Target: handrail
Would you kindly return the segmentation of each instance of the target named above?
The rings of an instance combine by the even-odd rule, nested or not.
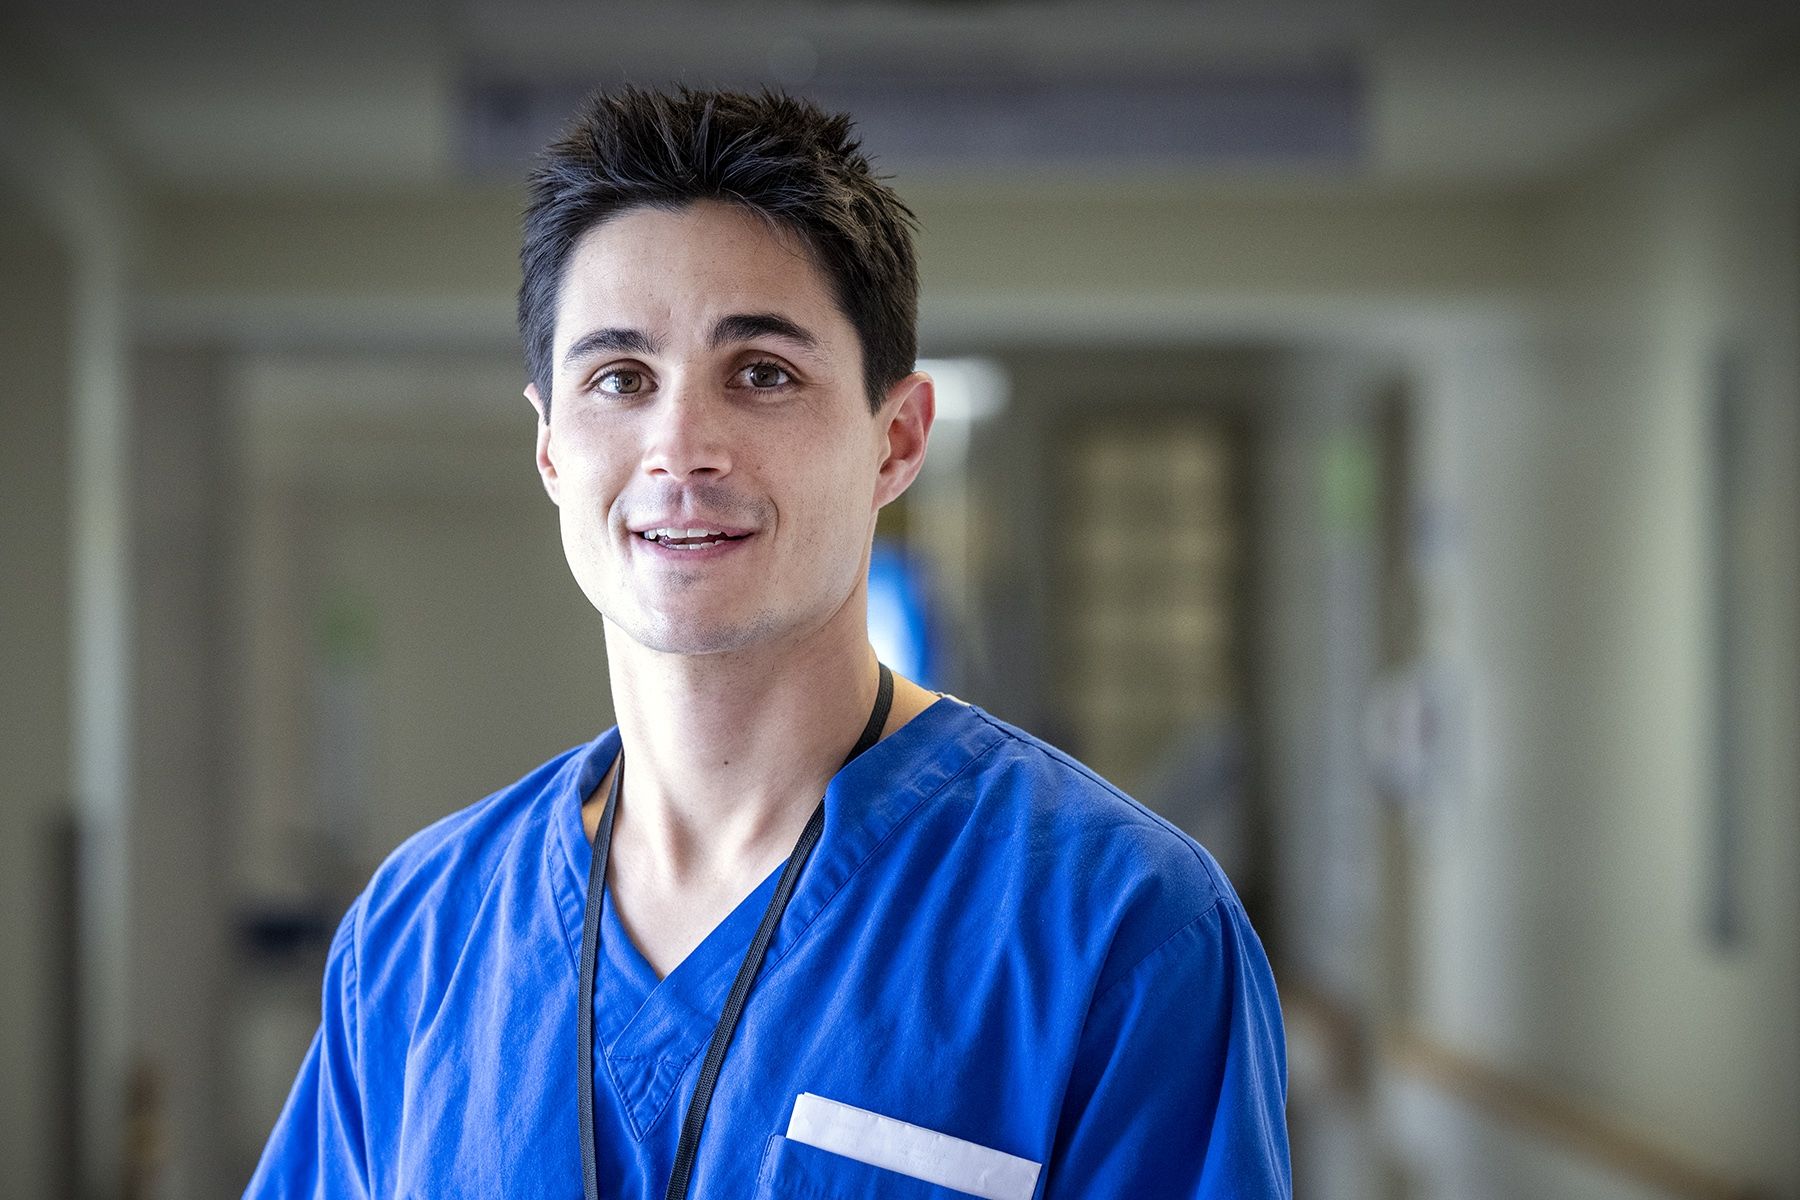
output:
[[[1311,988],[1282,984],[1282,1007],[1328,1040],[1334,1078],[1351,1087],[1364,1086],[1371,1065],[1423,1080],[1461,1099],[1488,1116],[1506,1122],[1676,1200],[1770,1200],[1761,1189],[1699,1165],[1585,1101],[1473,1057],[1414,1027],[1387,1029],[1369,1038],[1369,1024],[1348,1006]]]
[[[1397,1030],[1380,1037],[1377,1052],[1384,1065],[1435,1084],[1488,1113],[1545,1138],[1655,1190],[1681,1200],[1764,1200],[1761,1190],[1685,1160],[1679,1154],[1585,1102],[1473,1058],[1417,1030]]]

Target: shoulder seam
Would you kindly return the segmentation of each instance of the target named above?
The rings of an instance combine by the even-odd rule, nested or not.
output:
[[[572,746],[560,752],[517,779],[494,789],[470,802],[443,813],[409,834],[390,849],[371,875],[369,885],[371,892],[384,875],[396,869],[402,858],[427,856],[444,848],[458,845],[464,836],[463,826],[484,819],[486,810],[506,802],[520,800],[522,786],[542,773],[543,779],[523,805],[528,812],[535,808],[545,789],[566,768],[574,757],[595,743],[591,741]]]
[[[795,934],[778,956],[769,959],[764,970],[770,970],[790,957],[820,917],[866,863],[878,853],[923,806],[968,772],[979,761],[991,753],[1000,743],[996,740],[970,756],[960,768],[918,799],[869,850],[840,885],[825,898],[811,918],[796,930]]]
[[[1153,958],[1162,952],[1169,944],[1212,916],[1223,905],[1223,897],[1215,895],[1212,901],[1198,914],[1172,931],[1096,994],[1090,1002],[1090,1010],[1099,1006],[1123,984],[1131,979]]]
[[[1063,770],[1080,776],[1140,813],[1174,837],[1201,868],[1213,892],[1213,905],[1222,899],[1224,894],[1204,855],[1199,853],[1190,836],[1172,822],[1065,752],[1047,744],[1034,744],[1002,724],[985,711],[971,706],[972,712],[1002,737],[1034,751]]]

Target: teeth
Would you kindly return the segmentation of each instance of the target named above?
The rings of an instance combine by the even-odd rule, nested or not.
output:
[[[660,540],[666,542],[678,538],[723,537],[723,531],[719,530],[698,528],[658,528],[643,532],[642,536],[649,540]]]

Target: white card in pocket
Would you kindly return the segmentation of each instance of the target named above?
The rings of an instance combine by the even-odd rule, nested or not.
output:
[[[800,1093],[796,1098],[786,1137],[828,1152],[988,1200],[1031,1200],[1041,1167],[1039,1163],[809,1093]]]

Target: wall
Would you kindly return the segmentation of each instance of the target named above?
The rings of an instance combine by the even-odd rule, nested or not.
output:
[[[236,754],[239,810],[230,876],[234,901],[248,911],[315,912],[332,925],[381,860],[412,832],[514,780],[612,722],[600,623],[563,562],[556,510],[545,497],[533,465],[534,425],[510,357],[414,349],[382,352],[245,353],[234,364],[228,385],[242,414],[246,528],[233,585],[243,623],[242,731]],[[237,1098],[231,1153],[246,1179],[318,1020],[318,963],[303,954],[242,961],[229,1082]]]
[[[1539,328],[1494,328],[1416,358],[1430,486],[1425,503],[1453,533],[1436,555],[1430,642],[1470,685],[1469,787],[1417,821],[1418,1020],[1452,1043],[1587,1100],[1698,1163],[1800,1197],[1800,944],[1800,817],[1793,732],[1800,724],[1795,632],[1800,280],[1800,89],[1792,72],[1725,97],[1586,172],[1542,229],[1545,323]],[[1752,653],[1731,687],[1743,719],[1744,832],[1735,860],[1749,921],[1741,944],[1720,948],[1705,935],[1712,803],[1713,605],[1707,426],[1715,356],[1727,344],[1743,349],[1753,446],[1740,484],[1753,499],[1742,605],[1730,615]]]
[[[974,339],[1090,344],[1149,341],[1167,344],[1332,326],[1388,338],[1397,312],[1414,321],[1460,307],[1510,304],[1530,281],[1536,197],[1512,191],[1385,189],[1315,180],[1257,186],[1199,179],[1156,181],[1076,178],[964,184],[929,179],[902,184],[921,221],[922,331],[926,353],[950,353]],[[492,347],[496,363],[512,356],[518,196],[510,188],[384,195],[379,201],[320,195],[185,196],[147,201],[141,328],[156,338],[229,337],[263,345],[369,345],[389,342]]]
[[[0,390],[0,680],[0,761],[6,764],[6,795],[0,802],[0,911],[34,917],[0,922],[0,1158],[18,1195],[47,1195],[58,1178],[56,1123],[53,1049],[57,1024],[52,992],[53,926],[66,915],[51,905],[53,827],[69,813],[70,769],[69,671],[72,658],[67,613],[70,602],[69,507],[70,425],[68,366],[66,260],[48,233],[0,193],[0,358],[5,364]]]
[[[977,191],[929,181],[907,191],[922,216],[927,350],[1006,349],[1015,363],[1049,362],[1045,347],[1142,347],[1252,340],[1267,346],[1326,341],[1404,364],[1419,413],[1430,649],[1467,692],[1463,775],[1415,819],[1416,1017],[1432,1032],[1473,1053],[1587,1097],[1704,1162],[1796,1189],[1795,955],[1793,697],[1795,287],[1792,84],[1657,131],[1555,195],[1375,193],[1344,187],[1207,188],[1089,181]],[[325,460],[362,446],[362,473],[263,489],[265,561],[246,570],[265,631],[283,609],[306,631],[315,576],[331,575],[368,598],[386,635],[371,681],[381,721],[426,732],[374,768],[382,804],[354,843],[363,867],[403,833],[494,785],[577,735],[550,719],[594,724],[592,617],[561,569],[543,504],[522,491],[374,489],[385,444],[353,424],[327,425]],[[460,368],[428,369],[444,346],[490,348],[495,371],[509,370],[514,193],[453,197],[168,199],[151,207],[139,326],[154,339],[209,333],[248,346],[349,347],[451,389]],[[1751,591],[1759,654],[1751,679],[1753,810],[1744,868],[1756,919],[1744,949],[1717,956],[1701,939],[1708,666],[1699,398],[1714,332],[1729,322],[1756,345],[1770,528]],[[311,790],[310,730],[280,719],[309,700],[309,646],[271,636],[253,647],[276,687],[251,699],[266,721],[246,752],[255,820],[247,837],[246,892],[284,888],[281,822]],[[557,613],[472,657],[541,664],[538,679],[504,686],[495,713],[473,712],[460,696],[477,687],[441,653],[499,611]],[[1299,430],[1273,459],[1272,500],[1301,573],[1313,571],[1317,450]],[[1504,1152],[1488,1137],[1415,1167],[1451,1195],[1508,1187]],[[468,428],[438,467],[509,453],[529,482],[522,430]],[[1321,765],[1300,760],[1290,778],[1296,831],[1325,786]],[[1029,679],[995,706],[1030,725],[1037,689]],[[317,363],[302,368],[316,401],[338,391],[339,377]],[[1317,627],[1295,627],[1290,660],[1309,672]],[[446,525],[479,529],[480,573]],[[510,378],[487,389],[496,405],[518,405]],[[1055,386],[1026,384],[1017,416]],[[1301,712],[1287,732],[1300,745],[1312,730]],[[393,380],[344,394],[386,398]]]

